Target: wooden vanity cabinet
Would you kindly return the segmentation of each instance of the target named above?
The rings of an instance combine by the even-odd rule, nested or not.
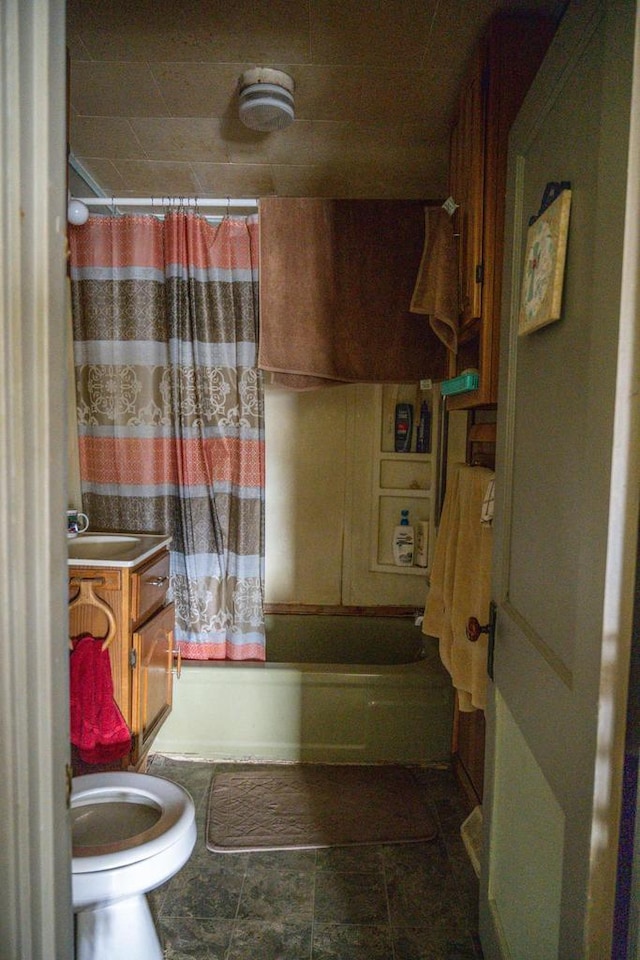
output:
[[[78,590],[73,579],[92,579],[94,593],[110,607],[116,621],[116,634],[109,648],[115,699],[132,734],[132,750],[120,765],[125,768],[141,769],[153,739],[171,710],[172,696],[174,605],[166,602],[169,579],[169,551],[165,547],[136,567],[75,566],[69,570],[70,584],[70,600]],[[70,616],[70,635],[74,637],[85,630],[101,637],[105,632],[104,615],[92,607],[77,607]]]
[[[461,89],[450,141],[449,192],[458,206],[454,216],[454,231],[458,238],[461,321],[458,354],[450,354],[448,377],[455,377],[471,367],[480,373],[479,389],[448,397],[448,409],[467,409],[496,404],[498,396],[499,333],[501,307],[507,155],[509,130],[543,58],[555,30],[555,22],[550,18],[526,15],[498,14],[491,20],[485,36],[474,54]]]

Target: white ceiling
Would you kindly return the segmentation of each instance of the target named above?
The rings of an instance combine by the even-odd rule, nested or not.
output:
[[[477,39],[494,10],[537,10],[559,17],[564,4],[557,0],[236,0],[68,0],[68,44],[70,56],[70,151],[77,164],[106,196],[220,197],[309,196],[344,198],[433,199],[446,196],[448,133],[459,85]],[[243,71],[256,65],[284,69],[295,81],[296,120],[286,130],[267,134],[250,131],[237,120],[237,81]],[[88,194],[74,172],[69,179],[72,195]]]

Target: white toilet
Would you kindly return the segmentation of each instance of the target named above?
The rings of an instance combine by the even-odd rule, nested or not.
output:
[[[76,960],[111,960],[122,957],[132,960],[162,960],[163,953],[145,894],[165,882],[182,868],[191,855],[196,839],[195,809],[191,796],[179,785],[160,777],[126,772],[107,772],[74,778],[71,799],[72,865],[72,899],[76,922]]]

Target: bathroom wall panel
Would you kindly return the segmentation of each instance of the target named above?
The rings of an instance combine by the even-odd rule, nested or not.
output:
[[[266,598],[268,602],[289,602],[336,605],[341,603],[342,549],[346,465],[345,434],[349,390],[341,387],[299,393],[271,387],[266,390]]]
[[[266,387],[266,602],[273,603],[380,606],[393,605],[423,607],[426,596],[426,576],[408,576],[404,573],[370,571],[371,528],[373,517],[372,481],[376,404],[380,401],[374,384],[352,384],[299,393]]]

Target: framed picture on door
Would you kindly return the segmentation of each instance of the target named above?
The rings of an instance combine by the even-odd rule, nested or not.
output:
[[[560,319],[571,199],[571,189],[564,189],[559,195],[535,220],[528,228],[523,272],[518,331],[519,335],[526,335]]]

